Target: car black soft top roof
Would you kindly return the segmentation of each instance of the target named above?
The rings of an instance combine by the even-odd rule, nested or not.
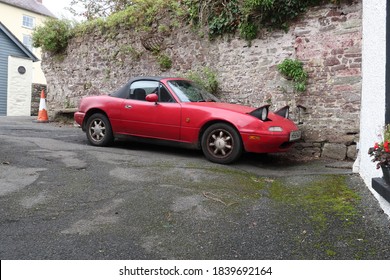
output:
[[[121,98],[126,98],[129,92],[128,91],[130,84],[136,81],[141,80],[157,81],[158,82],[164,79],[177,79],[180,77],[172,77],[154,76],[140,76],[132,78],[126,83],[126,84],[116,91],[109,95],[111,96]]]

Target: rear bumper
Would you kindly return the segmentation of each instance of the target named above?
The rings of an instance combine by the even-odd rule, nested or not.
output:
[[[81,112],[75,112],[74,115],[74,119],[76,123],[80,125],[80,126],[84,131],[83,120],[84,122],[85,113]]]

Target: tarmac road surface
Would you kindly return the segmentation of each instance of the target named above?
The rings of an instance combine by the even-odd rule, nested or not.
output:
[[[390,235],[389,220],[358,175],[352,174],[348,163],[329,162],[324,160],[296,161],[282,155],[245,155],[234,165],[219,165],[208,162],[199,151],[186,150],[128,142],[118,142],[111,147],[99,148],[88,145],[85,134],[79,128],[52,123],[42,124],[33,122],[33,118],[19,117],[0,117],[0,259],[390,259]]]

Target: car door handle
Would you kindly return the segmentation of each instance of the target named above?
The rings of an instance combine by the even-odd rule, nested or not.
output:
[[[128,109],[132,108],[132,106],[130,105],[125,105],[125,108]]]

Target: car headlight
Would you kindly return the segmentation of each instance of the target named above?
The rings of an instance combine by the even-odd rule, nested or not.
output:
[[[289,106],[286,106],[282,108],[275,112],[275,114],[276,114],[283,117],[287,119],[289,116]]]
[[[266,121],[268,118],[269,106],[271,105],[265,105],[249,113],[251,115],[263,121]]]
[[[273,127],[269,127],[268,130],[271,132],[282,132],[283,131],[282,127],[276,126],[271,126]]]

